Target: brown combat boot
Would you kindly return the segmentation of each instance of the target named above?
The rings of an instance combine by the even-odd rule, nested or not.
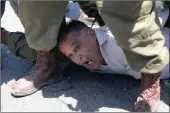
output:
[[[36,63],[34,67],[34,70],[27,74],[28,75],[14,82],[12,86],[12,90],[11,92],[13,96],[24,96],[29,95],[36,92],[38,89],[47,84],[49,79],[52,78],[57,75],[57,71],[59,74],[60,70],[59,64],[56,60],[56,57],[54,53],[54,51],[44,52],[46,51],[37,51]]]
[[[141,79],[140,95],[137,99],[137,102],[135,104],[134,110],[138,112],[156,112],[158,108],[160,99],[160,73],[156,73],[158,74],[142,74]]]

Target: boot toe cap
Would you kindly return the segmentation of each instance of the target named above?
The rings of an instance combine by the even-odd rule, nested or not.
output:
[[[35,89],[33,82],[29,81],[28,81],[25,79],[22,78],[20,79],[19,80],[14,82],[12,85],[11,90],[11,94],[14,96],[25,96],[33,93],[38,90],[37,89],[36,87]]]

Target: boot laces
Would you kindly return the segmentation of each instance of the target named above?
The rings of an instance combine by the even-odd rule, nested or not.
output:
[[[156,88],[160,86],[156,86],[155,83],[156,81],[157,83],[157,77],[154,76],[156,75],[143,75],[143,78],[142,79],[140,93],[141,91],[141,96],[145,101],[149,101],[154,98],[154,96],[157,92]]]

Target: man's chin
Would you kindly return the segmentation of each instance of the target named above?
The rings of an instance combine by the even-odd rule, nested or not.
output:
[[[97,63],[95,64],[90,65],[92,66],[88,65],[90,66],[85,65],[87,66],[83,65],[85,66],[81,65],[84,67],[91,70],[95,70],[100,68],[102,66],[97,64]]]
[[[87,68],[91,70],[96,70],[100,68],[100,66],[96,66],[98,65],[91,67]]]
[[[93,67],[84,67],[91,70],[95,70],[97,68]]]

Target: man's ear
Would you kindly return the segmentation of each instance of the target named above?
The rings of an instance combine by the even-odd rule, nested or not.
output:
[[[95,37],[95,33],[93,29],[89,27],[88,28],[87,32],[88,30],[88,34],[89,34],[93,37]]]

